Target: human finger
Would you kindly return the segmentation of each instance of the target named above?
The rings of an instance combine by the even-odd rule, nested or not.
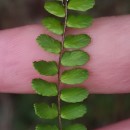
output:
[[[68,33],[85,33],[89,34],[92,38],[92,43],[84,49],[87,53],[88,52],[91,58],[89,62],[84,66],[89,72],[89,77],[83,85],[92,93],[126,93],[130,92],[130,59],[129,61],[130,53],[130,36],[129,38],[130,28],[129,22],[130,20],[130,15],[126,16],[112,17],[100,18],[95,20],[93,26],[85,30],[78,30],[75,32],[75,30],[69,31]],[[5,30],[0,32],[0,92],[11,93],[34,93],[31,87],[31,81],[33,78],[37,78],[41,77],[47,80],[57,82],[57,76],[51,77],[47,77],[41,76],[36,72],[32,66],[32,61],[45,60],[54,60],[58,61],[58,55],[51,54],[42,50],[36,42],[36,38],[39,34],[44,33],[51,35],[55,38],[60,40],[60,38],[55,35],[50,34],[46,29],[39,25],[29,25],[31,26],[26,26],[13,29]]]
[[[109,125],[109,126],[97,129],[95,130],[130,130],[130,119],[127,120],[123,121],[122,121],[112,125]]]

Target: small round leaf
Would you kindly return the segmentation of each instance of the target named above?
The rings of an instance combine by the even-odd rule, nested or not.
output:
[[[61,49],[61,42],[60,42],[57,40],[56,40],[48,35],[42,34],[41,35],[36,38],[38,39],[36,39],[39,45],[45,50],[49,52],[57,54],[60,53]]]
[[[33,62],[34,67],[41,75],[52,76],[57,74],[58,72],[58,68],[56,62],[54,61],[47,62],[42,60],[43,61],[37,61]]]
[[[65,10],[62,4],[58,3],[60,2],[52,1],[51,2],[49,1],[47,2],[45,2],[45,4],[44,8],[50,13],[59,17],[65,17]]]
[[[84,28],[88,27],[92,25],[92,20],[93,20],[91,16],[84,15],[82,14],[83,15],[80,14],[78,15],[69,15],[68,18],[67,22],[67,26],[73,28]]]
[[[40,95],[45,96],[56,96],[58,94],[57,89],[57,85],[55,83],[51,83],[41,79],[33,79],[32,82],[32,86],[35,91]]]
[[[64,127],[66,128],[62,130],[87,130],[87,129],[84,125],[80,124],[73,124],[71,125],[70,125],[66,127]]]
[[[57,126],[44,125],[37,125],[36,128],[36,130],[58,130]]]
[[[80,50],[75,50],[77,51],[70,51],[64,52],[63,57],[62,55],[61,64],[64,66],[80,66],[85,64],[89,59],[89,55],[85,52]]]
[[[65,88],[61,90],[61,97],[60,95],[61,100],[65,101],[66,102],[72,103],[81,102],[88,97],[88,92],[85,88],[77,87],[74,87],[70,88]]]
[[[85,115],[87,111],[87,110],[86,106],[82,104],[77,103],[75,104],[68,104],[62,107],[61,110],[61,117],[64,119],[72,120],[78,118],[79,118]]]
[[[61,82],[67,84],[79,84],[85,81],[88,77],[88,71],[84,69],[78,68],[69,70],[63,72],[61,76]]]
[[[63,33],[64,28],[61,22],[59,22],[61,21],[53,17],[46,17],[48,18],[44,18],[42,22],[43,25],[50,31],[58,35],[62,35]]]
[[[47,104],[45,103],[38,103],[34,104],[34,107],[36,115],[40,117],[40,118],[47,119],[53,119],[57,117],[58,116],[58,112],[56,104],[53,103],[51,107]]]
[[[68,7],[68,9],[80,11],[86,11],[92,8],[93,8],[94,4],[95,4],[95,0],[69,0]]]
[[[91,41],[91,40],[90,36],[89,36],[85,34],[81,34],[77,35],[69,35],[65,37],[64,46],[66,48],[79,49],[87,46]]]

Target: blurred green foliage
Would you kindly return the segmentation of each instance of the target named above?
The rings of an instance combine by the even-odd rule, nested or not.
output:
[[[44,0],[7,0],[0,0],[0,29],[9,28],[24,25],[32,23],[38,23],[40,20],[45,14],[45,12],[43,12],[43,6]],[[118,15],[129,14],[130,12],[130,0],[96,0],[96,5],[93,10],[90,11],[91,14],[95,17],[105,16]]]
[[[40,96],[32,95],[14,95],[0,94],[0,129],[3,130],[33,130],[36,123],[41,122],[38,117],[34,114],[33,103],[38,101],[41,100],[48,100],[45,98],[41,99],[41,97]],[[82,122],[87,125],[87,126],[89,130],[93,130],[95,128],[110,124],[130,117],[130,104],[129,100],[130,98],[130,94],[126,94],[118,95],[114,94],[116,95],[90,95],[87,101],[88,107],[88,113],[86,116],[86,120],[79,120]],[[43,4],[44,0],[0,0],[0,29],[10,28],[24,25],[34,23],[39,23],[41,19],[45,14],[46,16],[45,11],[43,14]],[[94,9],[89,12],[89,13],[95,17],[118,15],[129,14],[130,12],[130,0],[96,0],[96,5]]]
[[[130,94],[114,95],[103,95],[99,94],[101,95],[90,95],[86,102],[88,110],[88,113],[86,114],[86,118],[82,119],[78,119],[78,122],[82,122],[82,123],[86,124],[89,130],[93,130],[95,128],[110,124],[121,120],[126,119],[130,117],[130,104],[129,100],[130,98]],[[12,125],[13,123],[12,128],[11,130],[24,130],[22,129],[29,130],[33,130],[34,126],[40,122],[41,122],[45,123],[44,119],[42,122],[34,113],[33,106],[34,102],[42,101],[43,100],[45,101],[49,98],[43,98],[42,100],[40,96],[32,95],[11,95],[11,97],[14,103],[14,111],[15,109]],[[51,102],[53,101],[48,101]],[[53,121],[52,124],[54,123]]]

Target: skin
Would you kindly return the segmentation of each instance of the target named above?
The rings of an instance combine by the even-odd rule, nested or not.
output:
[[[87,81],[85,81],[82,85],[88,89],[90,93],[99,94],[126,93],[130,93],[130,25],[129,23],[130,19],[130,15],[126,16],[110,17],[100,18],[96,19],[91,27],[87,29],[73,30],[67,30],[67,33],[76,34],[85,33],[89,34],[92,38],[91,44],[83,49],[90,55],[91,59],[87,64],[82,67],[88,69],[89,73],[89,77]],[[41,49],[37,44],[35,40],[37,36],[41,34],[41,33],[48,34],[59,40],[61,40],[60,36],[53,35],[40,25],[28,25],[30,26],[19,27],[17,28],[4,30],[0,31],[0,93],[24,93],[29,94],[34,92],[31,87],[31,80],[34,78],[38,78],[40,77],[49,81],[56,82],[57,80],[57,76],[52,77],[48,77],[40,76],[34,69],[32,65],[32,61],[45,60],[49,61],[52,60],[58,61],[58,56],[47,52]],[[103,128],[97,130],[130,130],[130,120],[127,120],[114,125]]]

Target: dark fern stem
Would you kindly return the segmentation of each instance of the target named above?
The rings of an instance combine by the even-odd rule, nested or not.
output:
[[[50,0],[45,3],[44,7],[47,12],[55,16],[50,16],[43,19],[42,23],[49,31],[62,37],[62,41],[59,41],[50,36],[46,34],[41,34],[37,39],[38,44],[45,50],[52,53],[59,55],[59,60],[57,64],[55,61],[43,61],[45,60],[38,61],[34,61],[33,64],[34,68],[42,75],[47,76],[51,76],[58,75],[58,80],[56,83],[47,81],[40,78],[32,79],[32,86],[36,93],[42,96],[50,97],[57,96],[57,104],[53,103],[51,105],[43,102],[34,104],[34,107],[36,115],[45,120],[52,120],[56,118],[58,119],[58,124],[52,125],[46,124],[48,125],[37,125],[35,130],[87,130],[85,126],[79,123],[71,124],[71,119],[72,120],[79,118],[85,115],[87,111],[86,105],[82,103],[88,96],[88,91],[81,85],[88,77],[88,71],[82,68],[81,66],[86,64],[90,59],[88,54],[81,49],[85,47],[91,42],[91,38],[87,34],[67,35],[66,32],[66,28],[85,28],[90,26],[92,22],[92,18],[86,14],[80,13],[86,11],[90,9],[94,6],[94,0],[82,0],[78,1],[74,0]],[[77,14],[68,14],[68,10],[77,11]],[[62,119],[70,121],[69,125],[67,126],[64,125],[64,121]],[[61,84],[65,85],[69,85],[71,87],[61,89]],[[67,70],[62,71],[62,67],[67,67]],[[63,101],[65,104],[63,107],[61,104]],[[63,19],[63,23],[61,22],[61,18]]]
[[[61,75],[61,60],[64,50],[64,43],[66,30],[67,22],[67,12],[68,14],[67,9],[67,3],[68,5],[67,0],[63,0],[62,3],[65,8],[65,14],[64,23],[64,27],[62,37],[62,44],[61,51],[59,57],[58,72],[58,86],[57,84],[58,88],[58,116],[59,130],[62,130],[62,126],[61,115],[61,102],[60,97],[61,93],[60,89],[61,81],[60,79]]]

